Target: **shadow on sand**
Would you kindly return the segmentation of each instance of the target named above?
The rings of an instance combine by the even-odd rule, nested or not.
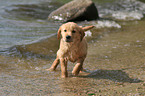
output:
[[[97,70],[90,72],[90,74],[86,76],[82,76],[83,78],[87,78],[102,79],[107,79],[117,82],[123,82],[136,83],[143,82],[143,81],[136,78],[130,78],[127,73],[121,70]]]

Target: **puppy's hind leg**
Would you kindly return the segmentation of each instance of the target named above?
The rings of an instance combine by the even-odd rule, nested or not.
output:
[[[57,67],[60,62],[59,58],[56,58],[51,66],[48,70],[50,71],[54,71]]]

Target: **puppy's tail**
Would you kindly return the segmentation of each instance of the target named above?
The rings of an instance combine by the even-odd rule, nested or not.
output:
[[[88,26],[81,28],[85,31],[89,30],[95,27],[92,25],[90,26]]]

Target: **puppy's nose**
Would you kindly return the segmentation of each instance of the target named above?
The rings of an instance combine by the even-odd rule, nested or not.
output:
[[[67,39],[71,39],[71,36],[67,35],[66,38]]]

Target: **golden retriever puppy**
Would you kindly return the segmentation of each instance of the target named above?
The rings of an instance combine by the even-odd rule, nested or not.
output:
[[[80,71],[83,67],[82,66],[87,54],[87,43],[84,37],[85,35],[85,33],[84,32],[88,30],[93,28],[94,26],[81,27],[77,25],[78,24],[71,22],[69,22],[64,24],[59,28],[57,35],[57,36],[59,40],[62,35],[62,37],[60,41],[60,47],[58,51],[57,52],[57,57],[50,68],[48,69],[51,70],[55,70],[58,64],[60,63],[61,65],[61,77],[63,78],[68,77],[67,66],[67,62],[70,61],[74,63],[74,62],[78,62],[77,63],[73,69],[72,74],[74,75],[78,75]]]

